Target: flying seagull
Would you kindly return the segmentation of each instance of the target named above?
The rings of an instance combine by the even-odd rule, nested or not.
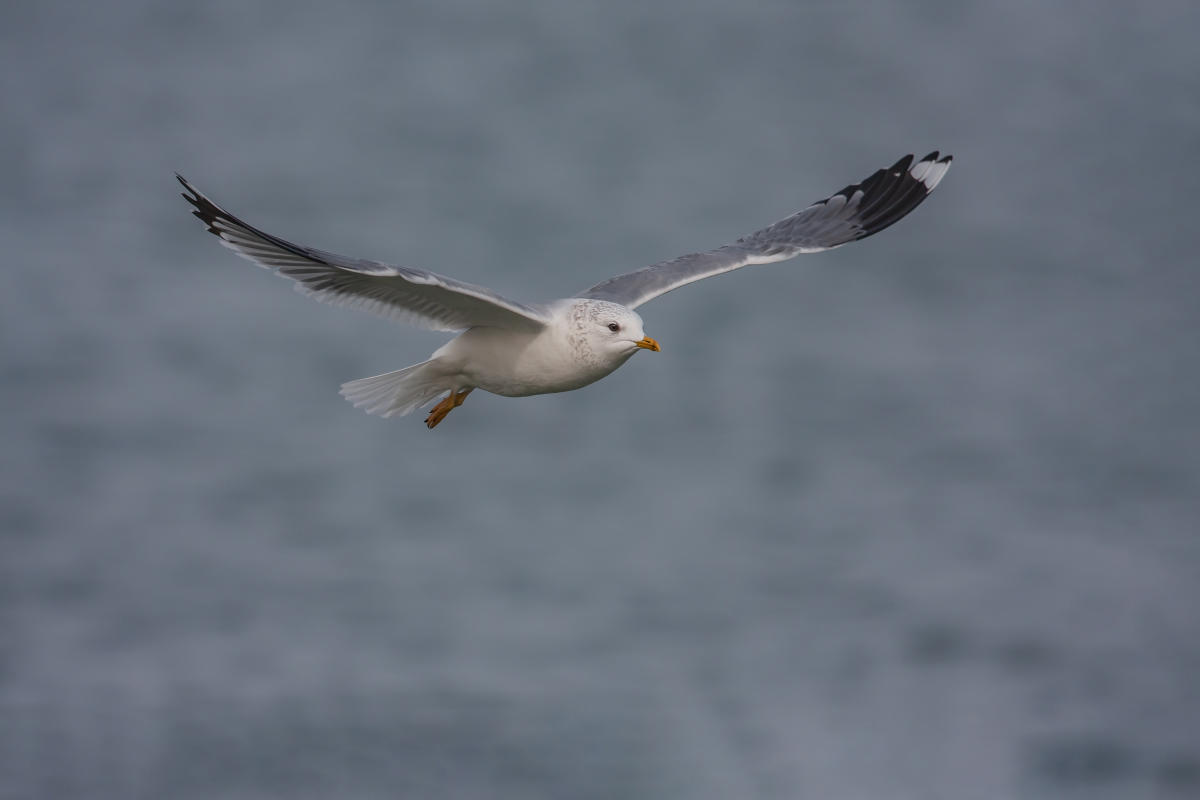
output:
[[[527,304],[507,299],[489,289],[423,270],[348,257],[291,243],[252,226],[218,206],[176,173],[194,213],[225,246],[247,259],[297,282],[295,288],[324,302],[355,307],[430,329],[461,332],[423,362],[399,370],[342,384],[341,394],[357,407],[384,417],[409,414],[441,397],[424,422],[433,429],[476,388],[504,396],[522,396],[575,390],[609,375],[639,350],[660,351],[659,343],[644,334],[642,318],[633,309],[685,284],[750,265],[769,263],[834,248],[881,231],[911,212],[934,190],[951,165],[952,157],[934,152],[915,162],[911,155],[767,227],[713,250],[685,255],[605,280],[568,298],[540,304]]]

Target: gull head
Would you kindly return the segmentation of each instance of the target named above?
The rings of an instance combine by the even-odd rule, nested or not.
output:
[[[640,349],[658,352],[662,349],[655,340],[644,334],[642,317],[632,310],[619,304],[600,300],[582,299],[573,302],[569,309],[569,322],[573,344],[593,358],[602,361],[624,361]]]

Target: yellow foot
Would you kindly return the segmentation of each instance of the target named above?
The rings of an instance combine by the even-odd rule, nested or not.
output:
[[[435,406],[431,410],[425,422],[428,428],[432,429],[436,426],[455,408],[462,405],[466,397],[473,389],[469,388],[460,392],[452,391]]]

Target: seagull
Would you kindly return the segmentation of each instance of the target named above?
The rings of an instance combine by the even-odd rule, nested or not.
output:
[[[644,333],[642,317],[634,310],[646,302],[689,283],[748,266],[786,260],[802,254],[828,250],[877,233],[910,213],[935,189],[951,165],[952,157],[935,151],[915,162],[911,155],[771,225],[713,250],[688,254],[607,279],[568,298],[539,304],[526,304],[505,298],[490,289],[419,269],[348,257],[293,243],[260,230],[221,208],[176,173],[194,213],[224,245],[244,258],[296,282],[296,289],[321,301],[354,307],[429,329],[459,333],[426,360],[403,369],[342,384],[341,392],[354,406],[384,417],[408,414],[441,398],[424,420],[432,430],[475,389],[512,397],[576,390],[609,375],[640,350],[660,352],[659,342]]]

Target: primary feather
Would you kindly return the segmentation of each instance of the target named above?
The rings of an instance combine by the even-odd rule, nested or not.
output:
[[[692,282],[750,265],[786,260],[798,255],[826,250],[869,236],[888,227],[916,208],[935,188],[950,166],[952,158],[934,151],[913,166],[913,155],[905,156],[887,169],[880,169],[861,183],[851,185],[770,226],[714,250],[682,256],[608,279],[585,290],[580,297],[606,300],[634,308],[658,296]]]
[[[434,330],[461,330],[479,325],[536,332],[545,326],[547,318],[543,311],[505,298],[486,288],[426,271],[362,259],[353,259],[325,251],[297,245],[259,230],[218,206],[178,174],[178,181],[188,190],[182,196],[195,207],[193,212],[224,245],[245,258],[294,280],[301,291],[323,301],[338,305],[355,306],[374,313]]]

